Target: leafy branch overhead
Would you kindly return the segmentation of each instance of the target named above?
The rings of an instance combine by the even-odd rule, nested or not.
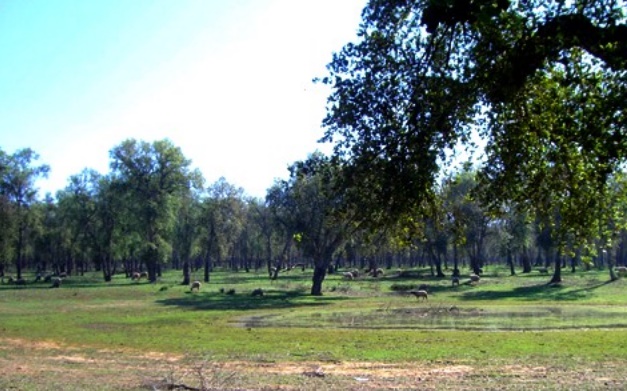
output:
[[[486,193],[491,204],[497,206],[509,200],[527,201],[526,205],[548,211],[559,207],[578,230],[597,217],[594,209],[582,209],[582,205],[594,206],[594,200],[606,187],[613,174],[618,172],[627,155],[625,112],[627,97],[627,29],[625,23],[625,2],[620,0],[574,1],[552,1],[372,0],[364,9],[357,41],[346,45],[333,59],[323,80],[333,88],[328,100],[323,141],[335,142],[335,155],[346,164],[347,184],[361,190],[352,192],[353,201],[363,206],[364,218],[378,225],[391,224],[406,215],[422,210],[433,201],[442,163],[450,160],[450,151],[460,145],[472,148],[479,140],[487,146],[482,178],[493,187]]]

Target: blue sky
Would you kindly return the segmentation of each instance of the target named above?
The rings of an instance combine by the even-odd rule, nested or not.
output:
[[[317,149],[330,152],[330,146],[315,143],[322,135],[321,123],[329,90],[325,86],[312,84],[312,78],[325,75],[325,66],[331,59],[332,53],[354,39],[365,0],[0,0],[0,147],[9,154],[28,146],[40,154],[39,162],[51,165],[50,178],[39,182],[40,193],[55,192],[67,185],[68,178],[86,168],[92,168],[104,174],[109,172],[109,150],[128,138],[150,141],[168,138],[202,171],[209,185],[223,175],[230,182],[245,189],[249,195],[263,197],[275,178],[287,178],[287,166]]]

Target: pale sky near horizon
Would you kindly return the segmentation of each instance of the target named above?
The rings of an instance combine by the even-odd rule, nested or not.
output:
[[[41,156],[37,163],[51,166],[49,178],[38,182],[41,196],[65,188],[70,176],[90,167],[105,175],[109,171],[109,151],[128,137],[149,142],[169,138],[203,174],[208,185],[223,177],[252,196],[263,197],[276,178],[287,178],[287,166],[317,150],[330,151],[331,146],[316,143],[323,134],[321,126],[329,89],[311,82],[314,77],[325,76],[325,67],[344,44],[354,41],[365,0],[0,0],[0,148],[10,154],[21,148],[31,148]]]

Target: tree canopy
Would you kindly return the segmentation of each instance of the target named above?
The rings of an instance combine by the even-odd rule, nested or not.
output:
[[[349,185],[362,189],[353,193],[376,224],[392,223],[403,215],[420,209],[434,196],[433,187],[438,178],[441,162],[450,161],[450,151],[458,145],[473,146],[477,136],[487,144],[483,177],[492,187],[488,201],[495,205],[511,200],[531,199],[532,206],[553,209],[560,206],[571,227],[587,227],[595,208],[594,201],[624,162],[627,155],[625,104],[627,100],[627,48],[624,0],[554,1],[371,0],[364,10],[357,42],[347,44],[328,66],[329,74],[322,80],[333,87],[328,102],[324,141],[335,142],[335,154],[346,162]]]

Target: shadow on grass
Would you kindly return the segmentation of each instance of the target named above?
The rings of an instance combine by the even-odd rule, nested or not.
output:
[[[314,297],[301,292],[291,291],[286,292],[282,291],[270,291],[261,296],[253,297],[248,293],[237,294],[205,293],[188,293],[183,297],[162,299],[155,302],[165,306],[174,306],[198,310],[241,310],[280,309],[300,307],[311,307],[328,305],[335,301],[344,300],[342,297]]]
[[[556,301],[575,301],[589,297],[586,293],[601,287],[612,283],[614,281],[605,281],[597,284],[582,288],[574,289],[570,287],[559,284],[541,284],[519,287],[506,291],[485,290],[477,291],[470,291],[463,293],[460,297],[461,300],[484,300],[515,299],[525,301],[553,300]]]

